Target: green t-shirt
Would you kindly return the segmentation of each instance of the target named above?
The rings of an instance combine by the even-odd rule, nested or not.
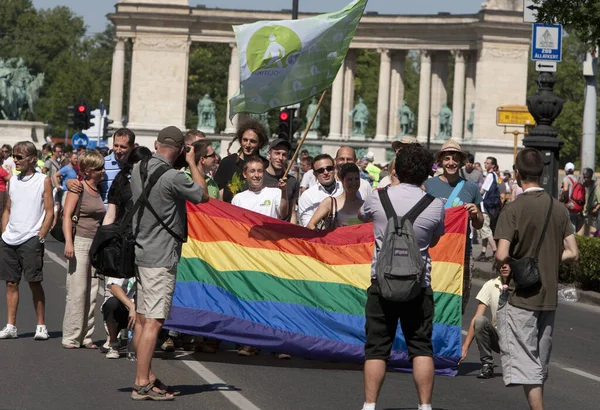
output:
[[[219,193],[219,189],[217,183],[209,176],[205,176],[205,180],[207,185],[209,198],[216,199],[218,199]],[[189,168],[186,168],[184,172],[189,179],[192,180],[191,172],[190,172]]]

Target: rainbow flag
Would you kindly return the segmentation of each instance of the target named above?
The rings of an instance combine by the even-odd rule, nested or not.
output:
[[[365,325],[364,308],[366,301],[366,290],[370,284],[370,268],[374,243],[372,223],[339,228],[326,234],[320,233],[251,212],[220,201],[212,201],[196,206],[188,204],[189,240],[183,247],[170,319],[165,324],[166,328],[189,334],[202,335],[316,360],[362,363],[364,359]],[[432,257],[432,287],[434,291],[435,309],[433,333],[434,361],[437,374],[455,375],[461,352],[461,305],[462,277],[466,239],[467,213],[461,208],[446,210],[446,234],[430,252]],[[395,369],[411,371],[406,345],[399,326],[389,365]]]

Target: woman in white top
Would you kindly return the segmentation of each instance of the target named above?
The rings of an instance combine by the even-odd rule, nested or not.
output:
[[[344,190],[342,194],[334,198],[329,197],[322,201],[313,215],[307,226],[310,229],[315,230],[318,224],[330,215],[334,216],[334,227],[346,226],[361,223],[358,217],[358,212],[364,201],[358,194],[360,186],[360,172],[358,166],[353,163],[346,163],[340,167],[339,178],[343,185]]]

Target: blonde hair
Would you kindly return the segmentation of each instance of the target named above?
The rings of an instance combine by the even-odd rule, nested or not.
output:
[[[84,153],[78,157],[78,162],[81,174],[84,175],[87,171],[97,169],[105,164],[105,160],[101,153],[95,150],[89,150]]]

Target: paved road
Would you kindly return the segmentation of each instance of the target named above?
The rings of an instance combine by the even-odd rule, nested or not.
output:
[[[20,339],[0,341],[0,409],[56,409],[73,408],[96,409],[139,409],[143,408],[236,410],[360,409],[363,403],[361,367],[302,360],[295,358],[290,361],[281,361],[266,353],[256,357],[240,358],[230,349],[212,355],[204,354],[182,355],[154,361],[155,370],[163,380],[180,388],[184,394],[174,402],[161,404],[137,403],[130,400],[129,395],[134,373],[134,364],[125,360],[107,360],[99,352],[82,349],[74,351],[61,348],[61,326],[64,309],[64,262],[48,253],[46,258],[45,283],[48,310],[47,321],[52,338],[46,342],[33,341],[34,316],[28,288],[23,286],[19,316]],[[546,390],[547,409],[598,409],[600,397],[600,351],[598,326],[600,317],[600,308],[576,303],[560,305],[557,316],[551,375]],[[467,361],[460,369],[460,377],[437,377],[433,403],[436,409],[472,409],[501,410],[526,408],[521,388],[504,388],[500,377],[485,381],[474,378],[480,368],[475,344]],[[416,397],[410,374],[392,373],[387,377],[377,409],[416,409]],[[98,316],[96,338],[100,342],[104,340],[101,321]],[[61,245],[49,242],[48,250],[61,256]],[[0,319],[4,325],[6,308],[3,301],[0,305]],[[476,305],[471,302],[466,317],[473,314]],[[480,286],[474,286],[475,295]]]

